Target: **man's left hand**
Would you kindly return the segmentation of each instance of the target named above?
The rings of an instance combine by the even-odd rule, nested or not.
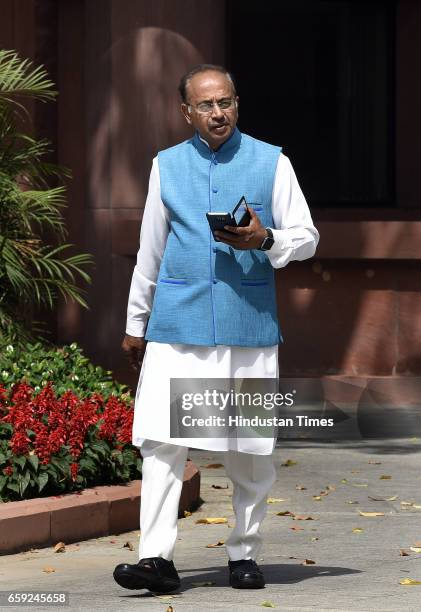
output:
[[[254,249],[259,249],[262,244],[264,239],[267,235],[266,228],[262,225],[258,216],[252,208],[249,208],[251,219],[249,225],[244,227],[238,227],[224,226],[224,230],[215,231],[215,236],[221,241],[237,249],[243,250]]]

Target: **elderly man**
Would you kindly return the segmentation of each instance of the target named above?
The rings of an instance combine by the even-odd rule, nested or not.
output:
[[[230,585],[235,588],[262,588],[265,584],[263,573],[256,562],[262,543],[260,528],[266,512],[267,495],[276,478],[272,457],[276,437],[233,437],[175,438],[170,435],[170,405],[169,390],[171,378],[278,378],[278,344],[282,339],[277,318],[274,271],[293,260],[303,260],[314,255],[319,236],[289,160],[279,148],[239,132],[237,126],[239,100],[231,74],[223,67],[204,64],[193,68],[180,82],[181,110],[187,122],[195,131],[193,138],[159,153],[153,161],[140,238],[140,243],[129,296],[126,335],[122,345],[134,368],[142,364],[136,396],[132,443],[141,448],[143,459],[139,562],[135,564],[119,564],[114,571],[114,579],[125,588],[167,592],[178,588],[180,581],[173,559],[177,530],[178,508],[188,447],[221,451],[227,474],[233,482],[233,505],[236,523],[226,543]],[[251,220],[245,227],[225,227],[213,237],[206,218],[208,211],[231,211],[243,194],[249,204]]]

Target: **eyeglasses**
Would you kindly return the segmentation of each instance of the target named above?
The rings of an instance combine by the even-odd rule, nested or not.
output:
[[[207,102],[202,102],[197,105],[193,105],[191,104],[187,105],[189,112],[191,112],[192,107],[200,114],[206,115],[212,113],[215,105],[217,105],[220,110],[232,110],[236,105],[236,100],[232,98],[227,98],[219,101]]]

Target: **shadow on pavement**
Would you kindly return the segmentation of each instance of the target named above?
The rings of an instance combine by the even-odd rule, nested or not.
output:
[[[315,566],[303,566],[295,564],[259,564],[264,574],[267,586],[274,584],[291,584],[298,583],[311,578],[333,576],[340,576],[361,573],[361,571],[343,567]],[[229,587],[228,575],[228,567],[213,566],[203,571],[196,568],[178,570],[181,580],[181,587],[176,591],[171,592],[171,594],[181,593],[198,588],[191,583],[199,583],[210,582],[215,583],[211,587]],[[137,592],[128,594],[122,592],[121,596],[127,597],[146,598],[155,596],[150,592],[142,593]],[[192,572],[196,572],[194,576],[183,577],[183,575]],[[250,591],[264,591],[264,589],[250,589]]]

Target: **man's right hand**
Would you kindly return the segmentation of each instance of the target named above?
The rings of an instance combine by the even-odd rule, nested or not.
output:
[[[143,337],[137,337],[131,336],[126,334],[124,338],[121,346],[127,357],[132,368],[138,373],[140,370],[146,348],[147,342]]]

